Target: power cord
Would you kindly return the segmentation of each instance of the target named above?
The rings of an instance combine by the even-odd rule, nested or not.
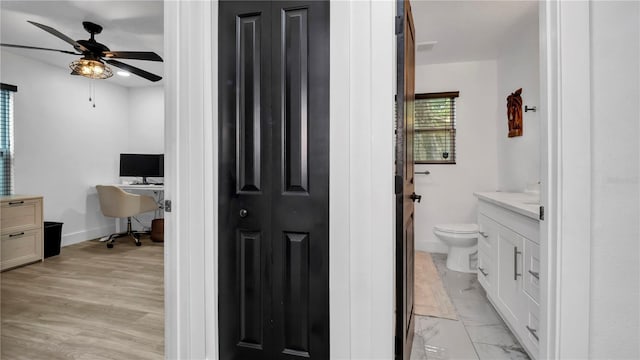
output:
[[[133,216],[132,218],[142,227],[143,231],[151,231],[151,229],[150,227],[146,227],[137,217]]]

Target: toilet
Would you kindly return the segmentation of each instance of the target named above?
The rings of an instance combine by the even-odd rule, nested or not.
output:
[[[449,249],[446,264],[447,268],[451,270],[468,273],[476,273],[477,249],[477,238],[479,229],[477,224],[443,224],[434,226],[433,231],[436,236],[447,245]]]

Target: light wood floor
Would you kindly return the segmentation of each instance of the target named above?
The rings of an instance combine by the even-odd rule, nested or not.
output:
[[[164,341],[163,245],[143,237],[141,247],[136,247],[131,239],[119,238],[113,249],[107,249],[105,243],[90,241],[62,248],[60,255],[46,259],[43,263],[37,263],[0,273],[1,291],[0,297],[1,313],[0,360],[45,360],[71,359],[91,360],[163,359]]]

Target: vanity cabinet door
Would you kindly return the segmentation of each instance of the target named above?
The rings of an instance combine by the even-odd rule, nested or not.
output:
[[[503,314],[511,324],[518,324],[524,313],[524,303],[522,297],[523,250],[524,238],[516,233],[500,225],[499,225],[497,237],[498,255],[498,282],[496,298],[498,306]]]

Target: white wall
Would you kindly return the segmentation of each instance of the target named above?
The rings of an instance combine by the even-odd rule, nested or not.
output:
[[[476,223],[476,199],[472,193],[478,191],[494,191],[497,186],[497,156],[495,118],[496,120],[497,69],[495,61],[484,61],[416,66],[416,93],[422,93],[448,91],[461,91],[456,103],[457,115],[456,165],[416,165],[415,172],[429,170],[431,175],[416,174],[415,178],[415,192],[424,196],[421,203],[416,203],[415,216],[416,249],[435,252],[447,252],[446,246],[432,233],[433,225],[445,223]]]
[[[638,2],[592,2],[591,7],[591,43],[592,177],[591,308],[590,315],[591,321],[589,351],[590,358],[640,359],[640,353],[640,197],[640,105],[640,6]]]
[[[15,138],[15,193],[44,195],[44,220],[63,222],[63,243],[68,244],[93,238],[114,231],[114,221],[102,216],[94,185],[104,183],[112,183],[118,180],[118,154],[127,147],[128,115],[127,89],[101,81],[95,81],[96,109],[88,101],[90,80],[79,76],[70,76],[68,70],[56,67],[2,50],[0,81],[19,86],[14,102]]]
[[[161,84],[160,86],[129,88],[129,110],[128,114],[129,124],[129,132],[128,151],[134,153],[164,153],[164,88]]]
[[[497,101],[498,179],[498,191],[523,191],[528,184],[536,184],[540,179],[540,127],[539,112],[524,112],[524,105],[540,107],[539,100],[540,79],[539,74],[539,43],[538,16],[529,16],[520,20],[514,28],[505,34],[504,44],[497,60],[497,72],[498,86]],[[522,87],[523,111],[523,136],[519,137],[508,138],[508,130],[506,110],[506,97]]]
[[[157,86],[128,88],[128,142],[127,147],[124,152],[132,153],[155,154],[164,153],[164,85]],[[163,211],[158,211],[137,215],[132,222],[133,230],[150,230],[150,226],[153,219],[157,217],[160,218],[164,216]],[[161,192],[146,191],[142,192],[138,191],[137,193],[151,196],[160,201]],[[162,181],[162,178],[148,178],[149,181],[157,182]],[[121,229],[125,229],[126,223],[126,219],[121,219]],[[139,178],[122,178],[122,180],[134,180],[139,181]]]

